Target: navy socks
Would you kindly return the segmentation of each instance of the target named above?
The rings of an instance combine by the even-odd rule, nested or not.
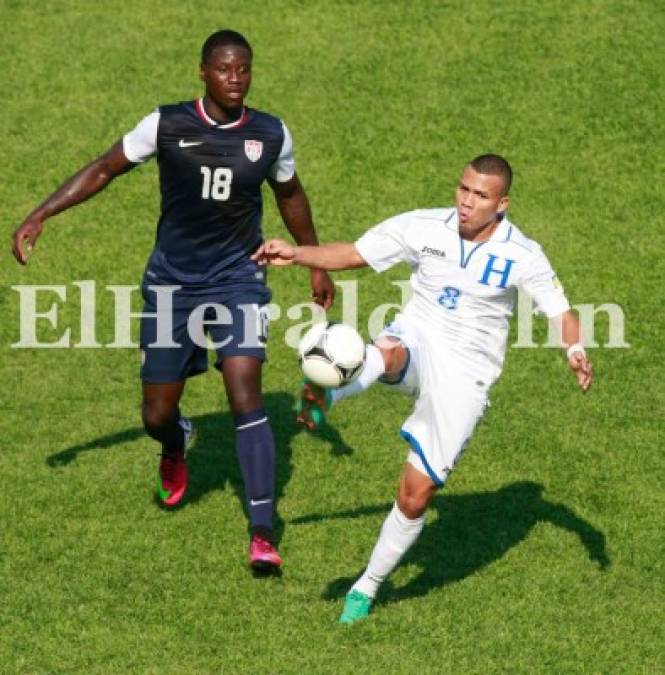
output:
[[[275,446],[271,428],[265,410],[262,408],[252,412],[233,416],[236,432],[236,450],[244,481],[246,500],[251,530],[265,536],[269,536],[272,531],[274,508],[275,486]]]

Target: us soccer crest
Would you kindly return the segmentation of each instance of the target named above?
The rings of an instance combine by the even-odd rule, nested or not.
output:
[[[250,161],[255,162],[259,160],[262,154],[263,146],[263,142],[255,140],[245,140],[245,153],[247,157]]]

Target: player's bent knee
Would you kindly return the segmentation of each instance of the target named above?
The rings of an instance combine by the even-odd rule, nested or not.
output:
[[[418,518],[424,513],[436,492],[438,488],[428,477],[421,474],[408,465],[400,481],[397,501],[400,509],[409,519]]]
[[[407,350],[403,343],[397,338],[390,336],[382,336],[376,339],[374,344],[380,351],[384,361],[385,367],[385,373],[388,375],[400,373],[406,364],[407,358]]]
[[[240,389],[227,389],[227,395],[232,413],[236,415],[249,413],[263,407],[262,397],[260,391],[251,391]]]
[[[400,491],[398,498],[398,506],[407,518],[412,519],[419,518],[426,510],[435,491],[424,493],[407,493]]]
[[[261,362],[251,359],[240,358],[236,359],[226,359],[222,364],[222,372],[229,404],[233,414],[245,414],[261,408],[263,404],[261,390]]]
[[[424,500],[410,497],[398,499],[398,505],[403,514],[410,519],[416,519],[423,515],[427,507],[428,502]]]
[[[175,411],[162,406],[144,403],[142,407],[142,417],[144,428],[149,435],[154,438],[159,438],[161,430],[168,426],[174,415]]]

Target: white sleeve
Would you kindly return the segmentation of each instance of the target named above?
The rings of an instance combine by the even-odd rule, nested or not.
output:
[[[377,272],[381,272],[400,262],[407,262],[413,266],[418,265],[418,258],[419,248],[417,244],[417,232],[412,219],[413,212],[407,212],[387,219],[369,230],[355,242],[355,247],[363,259]]]
[[[284,137],[282,147],[278,157],[271,167],[269,173],[270,177],[279,182],[285,182],[291,179],[295,173],[295,162],[293,154],[293,141],[290,133],[283,121],[282,123]]]
[[[123,138],[123,151],[128,160],[135,163],[140,163],[145,161],[156,154],[157,146],[157,132],[160,115],[158,109],[145,117],[137,124],[135,128],[126,134]]]
[[[520,285],[534,301],[539,312],[549,317],[555,317],[570,309],[570,305],[565,295],[561,284],[542,250],[538,249],[529,263],[525,274],[521,280]]]

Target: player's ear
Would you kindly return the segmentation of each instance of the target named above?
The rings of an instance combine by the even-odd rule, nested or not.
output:
[[[199,69],[199,78],[201,81],[205,81],[205,63],[201,63]]]
[[[508,206],[510,202],[510,198],[508,195],[504,195],[500,200],[498,206],[497,211],[502,214],[506,212],[508,208]]]

